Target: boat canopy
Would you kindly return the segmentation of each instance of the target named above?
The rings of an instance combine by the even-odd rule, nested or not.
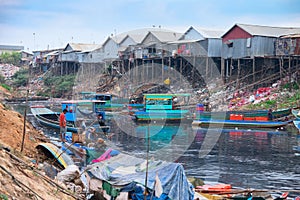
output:
[[[184,100],[185,104],[187,103],[190,96],[190,94],[186,94],[182,93],[183,94],[144,94],[145,104],[146,111],[147,110],[173,110],[174,108],[175,99],[178,97],[189,98],[186,100]]]
[[[67,109],[68,112],[66,114],[66,120],[69,121],[75,122],[77,119],[76,115],[77,111],[77,107],[81,105],[87,105],[91,104],[92,105],[93,113],[94,111],[97,115],[98,114],[103,112],[103,104],[104,106],[106,102],[105,101],[97,100],[69,100],[67,101],[62,101],[61,104],[61,108],[62,110]]]

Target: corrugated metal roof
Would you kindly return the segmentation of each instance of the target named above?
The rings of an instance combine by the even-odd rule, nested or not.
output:
[[[226,31],[221,30],[217,30],[209,29],[201,27],[195,27],[191,26],[186,32],[186,33],[190,31],[192,28],[196,30],[198,32],[205,38],[221,38],[221,37],[224,33]]]
[[[171,33],[181,34],[180,36],[183,34],[179,33],[170,30],[159,28],[141,28],[143,29],[138,29],[122,33],[117,35],[111,38],[118,44],[124,40],[127,36],[132,38],[136,43],[140,44],[149,32],[156,33],[157,33],[158,37],[159,37],[165,41],[172,41],[170,40],[166,40],[165,37],[166,35]]]
[[[241,28],[245,31],[254,36],[264,36],[275,37],[279,37],[283,35],[294,34],[300,33],[300,28],[298,27],[277,27],[267,26],[255,25],[241,24],[237,24],[234,26],[238,26]],[[224,36],[226,34],[225,32]]]
[[[76,43],[69,43],[69,44],[73,50],[74,51],[91,51],[97,48],[99,48],[99,44],[92,44]]]
[[[173,32],[169,32],[155,31],[151,31],[151,32],[160,42],[164,42],[177,41],[182,35],[182,33]]]
[[[279,38],[300,38],[300,33],[298,34],[291,34],[282,36]]]
[[[118,51],[122,52],[125,51],[127,51],[125,50],[129,47],[125,46],[122,46],[118,48]]]
[[[3,50],[16,50],[14,51],[20,50],[24,50],[24,46],[10,45],[0,45],[0,49]]]
[[[172,41],[167,43],[170,44],[181,44],[190,43],[194,43],[199,41],[201,40],[179,40],[177,41]]]
[[[53,51],[49,53],[44,55],[43,57],[46,57],[54,55],[59,55],[59,51]]]

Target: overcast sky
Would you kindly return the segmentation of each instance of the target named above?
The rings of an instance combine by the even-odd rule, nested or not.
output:
[[[63,48],[68,42],[83,43],[93,43],[100,44],[104,42],[106,38],[112,34],[116,34],[135,29],[152,27],[154,25],[180,32],[184,32],[191,26],[222,30],[225,32],[237,23],[252,24],[271,26],[300,27],[300,0],[0,0],[0,45],[23,45],[27,51],[46,49]]]

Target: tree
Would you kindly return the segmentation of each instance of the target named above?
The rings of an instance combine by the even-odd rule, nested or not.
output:
[[[22,69],[18,71],[12,76],[13,85],[16,87],[25,86],[27,85],[27,83],[29,74],[28,73],[28,69]]]
[[[3,63],[11,64],[15,65],[19,65],[21,61],[21,53],[19,52],[15,52],[7,53],[9,52],[5,52],[1,54],[0,57],[0,61]]]

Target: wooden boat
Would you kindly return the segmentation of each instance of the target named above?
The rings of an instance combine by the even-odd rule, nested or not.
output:
[[[293,110],[291,111],[293,116],[295,117],[295,118],[300,120],[299,110],[295,109],[291,109]]]
[[[146,106],[144,104],[130,103],[132,104],[128,104],[127,107],[128,111],[130,115],[134,115],[135,112],[142,111],[144,110],[144,106]]]
[[[97,100],[69,100],[65,101],[62,101],[61,104],[61,110],[66,109],[69,111],[66,113],[66,117],[67,121],[69,121],[76,122],[77,118],[77,114],[79,113],[86,117],[90,115],[94,115],[94,117],[99,114],[103,114],[102,115],[105,119],[105,112],[103,107],[106,102],[105,101]],[[83,108],[86,110],[81,110]]]
[[[137,121],[149,121],[153,120],[162,121],[166,120],[167,121],[175,121],[186,120],[188,119],[190,114],[189,110],[181,109],[175,105],[174,99],[178,97],[185,97],[189,98],[190,94],[144,94],[145,106],[144,110],[142,111],[138,111],[134,113],[134,116]]]
[[[295,119],[297,120],[293,120],[293,123],[296,128],[300,131],[300,119]]]
[[[59,117],[60,113],[59,112],[55,112],[41,105],[37,105],[39,106],[31,106],[31,112],[40,124],[51,128],[58,129],[58,130],[60,129],[59,122]],[[78,133],[78,129],[75,127],[75,123],[67,120],[67,131]]]
[[[43,152],[47,155],[55,159],[62,169],[64,169],[71,165],[74,165],[74,163],[70,156],[65,153],[62,152],[64,151],[53,144],[51,143],[40,143],[36,148],[41,151]]]
[[[96,93],[94,96],[94,100],[106,101],[105,102],[105,103],[106,104],[102,105],[104,110],[107,111],[119,111],[123,109],[124,107],[124,105],[123,104],[113,103],[113,98],[112,94],[108,94]]]
[[[259,117],[268,117],[268,110],[255,110],[235,111],[222,111],[212,112],[202,111],[204,110],[200,108],[201,104],[198,104],[197,107],[196,118],[199,119],[210,119],[229,120],[231,115],[241,115],[245,118],[249,118],[249,120],[254,120],[254,118]],[[291,109],[289,108],[285,108],[287,109],[280,109],[272,111],[273,119],[277,119],[280,118],[285,117],[291,114]]]
[[[253,128],[278,128],[283,127],[290,123],[292,121],[261,121],[241,120],[228,120],[208,119],[201,119],[199,120],[194,120],[192,123],[192,125],[196,126],[205,127],[220,127],[218,128],[227,127],[234,127]]]
[[[31,111],[32,113],[39,123],[45,126],[56,129],[60,130],[59,122],[59,118],[60,112],[55,112],[41,105],[37,105],[39,106],[31,106]],[[77,122],[81,120],[82,120],[86,121],[88,125],[90,120],[83,118],[79,119],[77,115],[77,109],[78,103],[82,103],[84,101],[80,100],[73,100],[69,101],[62,101],[61,104],[61,110],[67,109],[69,111],[64,115],[66,116],[67,126],[67,131],[76,133],[79,131],[79,127],[76,127]],[[102,110],[101,105],[106,102],[94,100],[90,100],[93,106],[93,111],[95,115],[93,120],[91,121],[96,121],[96,115],[100,113],[101,113],[104,118],[106,113]],[[106,132],[109,128],[109,126],[101,126],[99,130],[101,131],[101,130]]]
[[[28,96],[27,101],[45,101],[49,100],[49,97],[35,96],[31,97],[29,97]],[[12,98],[5,98],[5,101],[10,102],[22,102],[26,101],[26,97],[14,97]]]
[[[113,96],[112,94],[104,93],[86,92],[83,92],[79,93],[80,97],[78,97],[82,100],[96,100],[103,101],[106,103],[102,105],[101,106],[104,111],[119,111],[123,109],[124,107],[124,105],[119,103],[113,103]],[[84,104],[87,105],[86,102],[87,101],[82,101],[86,103]],[[91,105],[91,104],[92,103],[88,104]]]

